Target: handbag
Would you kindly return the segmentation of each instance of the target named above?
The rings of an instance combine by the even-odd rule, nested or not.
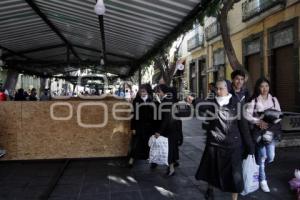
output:
[[[276,124],[280,122],[283,117],[283,113],[280,111],[273,109],[266,109],[266,110],[260,113],[258,114],[260,114],[260,118],[264,121],[270,124]]]
[[[254,141],[258,144],[270,144],[274,139],[278,141],[282,140],[281,139],[281,126],[280,121],[281,121],[283,117],[283,113],[282,112],[272,108],[268,108],[270,109],[267,109],[262,112],[258,112],[256,113],[260,119],[264,121],[270,125],[270,126],[267,130],[263,130],[259,129],[256,125],[251,125],[251,130],[253,137]],[[273,103],[273,107],[275,108],[275,101],[273,97],[272,99]],[[254,110],[256,109],[257,99],[255,99],[255,103]]]

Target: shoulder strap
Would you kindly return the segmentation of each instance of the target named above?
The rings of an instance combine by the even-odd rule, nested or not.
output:
[[[257,98],[255,98],[254,110],[256,110],[257,104]]]
[[[257,104],[257,98],[253,99],[255,100],[255,102],[253,110],[253,116],[256,112]]]
[[[273,104],[274,110],[275,108],[275,101],[274,97],[272,97]]]

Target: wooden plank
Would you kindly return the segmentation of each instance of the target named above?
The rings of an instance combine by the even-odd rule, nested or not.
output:
[[[5,102],[0,104],[0,147],[7,150],[7,155],[2,159],[7,160],[55,159],[66,158],[79,158],[102,157],[118,157],[127,155],[129,142],[131,137],[129,133],[130,125],[129,121],[120,121],[113,119],[112,112],[113,105],[120,101],[113,101],[95,101],[102,102],[108,105],[108,122],[106,126],[102,128],[85,128],[78,125],[77,118],[77,112],[78,107],[81,103],[85,103],[90,101],[64,101],[72,106],[73,112],[70,120],[65,121],[53,120],[50,115],[50,106],[58,101],[40,102]],[[94,105],[82,108],[82,122],[88,124],[95,124],[103,122],[103,117],[101,117],[105,109]],[[67,117],[69,114],[69,108],[65,106],[56,106],[53,113],[57,117]],[[121,113],[122,117],[128,115],[127,113]]]

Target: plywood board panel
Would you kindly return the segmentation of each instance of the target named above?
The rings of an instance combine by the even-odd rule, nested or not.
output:
[[[112,108],[114,104],[121,101],[115,100],[103,101],[92,101],[98,104],[100,102],[107,105],[106,110],[98,105],[86,105],[86,103],[91,101],[63,101],[67,106],[56,105],[52,113],[58,118],[71,116],[66,120],[57,120],[51,116],[51,107],[59,101],[39,102],[9,102],[8,104],[0,106],[0,120],[4,125],[0,125],[1,130],[5,130],[0,135],[0,143],[9,153],[3,158],[9,160],[46,159],[96,157],[104,157],[127,156],[129,142],[131,137],[129,133],[130,125],[129,120],[117,120],[112,117]],[[103,113],[107,111],[108,118],[108,122],[104,127],[94,128],[81,127],[78,123],[78,111],[81,105],[85,105],[81,109],[81,121],[85,124],[95,125],[104,122]],[[126,116],[130,113],[119,113],[118,116]],[[6,120],[3,112],[8,112]],[[126,105],[122,108],[128,108]]]

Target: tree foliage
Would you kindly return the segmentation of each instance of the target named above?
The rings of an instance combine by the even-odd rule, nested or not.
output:
[[[228,24],[228,15],[229,11],[233,8],[235,4],[241,1],[242,0],[213,0],[210,6],[207,7],[205,11],[200,17],[201,24],[204,24],[204,21],[205,17],[216,17],[217,20],[220,25],[222,39],[225,51],[230,64],[233,70],[239,69],[243,69],[243,67],[238,60],[234,49],[232,44],[229,27]]]
[[[237,69],[241,69],[245,70],[238,60],[234,49],[232,44],[228,22],[228,14],[235,4],[242,0],[212,0],[208,6],[202,11],[204,12],[199,13],[198,17],[196,20],[200,25],[204,26],[204,22],[206,17],[215,17],[220,24],[221,34],[222,39],[224,46],[225,51],[230,64],[233,70]],[[175,53],[174,60],[170,61],[167,59],[169,50],[162,50],[154,59],[155,66],[159,68],[161,72],[163,78],[167,84],[170,84],[176,67],[176,62],[178,58],[178,54],[180,46],[179,46]]]
[[[169,60],[169,57],[170,47],[166,49],[161,51],[154,59],[154,64],[160,71],[160,77],[163,78],[166,84],[166,85],[170,85],[174,74],[176,69],[177,60],[179,59],[179,52],[181,45],[184,40],[185,35],[182,35],[179,40],[175,48],[174,55],[172,58],[172,60]]]

